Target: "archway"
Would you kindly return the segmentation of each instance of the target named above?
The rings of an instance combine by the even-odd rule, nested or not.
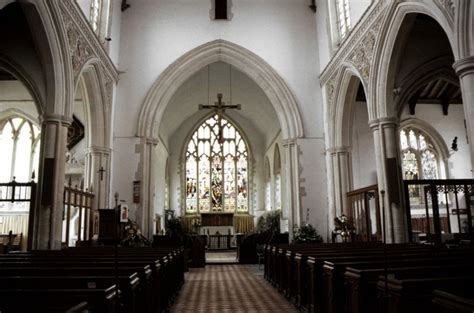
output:
[[[443,143],[437,146],[445,146],[453,141],[454,137],[465,138],[464,124],[458,121],[464,119],[459,81],[452,67],[455,59],[456,52],[452,30],[443,18],[425,6],[412,4],[413,5],[400,5],[392,20],[392,31],[387,35],[386,46],[393,50],[382,50],[382,57],[378,73],[376,94],[377,102],[376,112],[379,118],[372,122],[380,142],[380,153],[379,166],[382,170],[379,174],[379,184],[387,191],[386,206],[394,232],[391,236],[393,241],[406,241],[408,220],[405,208],[406,199],[402,191],[403,179],[408,169],[401,170],[402,165],[407,164],[409,156],[415,160],[414,153],[408,151],[404,141],[407,135],[400,127],[400,121],[420,119],[423,124],[430,124],[439,130]],[[406,128],[413,141],[410,147],[418,143],[431,145],[425,137],[433,137],[429,128],[419,130]],[[460,150],[448,157],[454,159],[464,156],[462,162],[452,163],[453,159],[447,161],[449,167],[461,167],[468,163],[469,157],[468,147],[464,141],[465,151]],[[441,171],[436,175],[428,175],[425,177],[442,177]],[[444,161],[437,157],[438,169]],[[470,175],[466,174],[457,177],[464,178]],[[441,152],[434,153],[433,155],[441,156]],[[457,169],[453,172],[461,172],[464,170]],[[419,212],[414,211],[418,217]],[[420,177],[416,175],[410,177]]]
[[[153,200],[152,193],[157,193],[153,181],[147,170],[157,158],[157,154],[153,154],[154,145],[158,145],[158,151],[161,145],[167,150],[166,154],[171,152],[167,144],[162,142],[162,137],[160,133],[171,119],[164,117],[175,97],[179,88],[187,83],[195,75],[206,75],[206,69],[213,64],[221,64],[221,67],[228,68],[235,73],[240,73],[259,90],[259,97],[264,98],[277,122],[282,133],[270,136],[272,140],[277,140],[280,144],[284,141],[294,142],[297,138],[303,137],[303,131],[301,119],[295,98],[284,82],[279,76],[267,63],[251,52],[239,46],[223,40],[216,40],[196,48],[184,55],[167,68],[160,76],[148,93],[141,111],[138,125],[137,134],[143,138],[142,161],[143,166],[142,179],[145,183],[142,194],[144,201],[143,206],[153,207]],[[289,158],[284,172],[291,176],[284,182],[295,182],[298,174],[295,165],[297,161],[296,146],[290,143],[285,154]],[[285,209],[291,208],[296,212],[300,211],[298,188],[285,188],[289,191],[285,196]],[[143,225],[147,224],[153,212],[137,212],[137,218]],[[263,210],[264,194],[259,192],[253,200],[259,209],[261,204]],[[172,179],[174,174],[170,174],[170,187],[171,191],[182,187]],[[285,217],[293,220],[287,224],[292,225],[299,222],[293,221],[295,217],[293,212],[286,212]],[[211,103],[210,95],[215,96],[215,92],[207,93],[205,103]],[[170,169],[180,168],[172,163],[177,161],[170,159]],[[180,207],[170,196],[171,207]],[[263,166],[259,165],[253,170],[263,173]],[[189,122],[193,119],[189,114],[184,113]],[[261,184],[261,176],[258,177],[257,185]],[[260,127],[250,125],[258,132]],[[202,111],[196,115],[203,117]],[[266,113],[259,116],[264,118]],[[229,97],[229,88],[226,93]],[[182,199],[182,195],[177,198]]]
[[[275,70],[263,60],[250,51],[242,47],[224,40],[216,40],[193,49],[178,59],[161,74],[148,93],[140,113],[137,134],[142,137],[154,138],[158,130],[163,113],[171,98],[179,87],[190,77],[205,66],[220,61],[225,62],[239,69],[253,80],[266,94],[273,106],[282,127],[282,138],[287,139],[303,137],[303,129],[300,115],[296,100],[289,88]]]

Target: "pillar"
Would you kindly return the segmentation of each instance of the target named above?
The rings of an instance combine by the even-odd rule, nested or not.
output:
[[[93,146],[88,148],[86,159],[86,164],[85,187],[95,194],[95,204],[94,209],[112,208],[108,200],[110,196],[110,158],[111,148]]]
[[[380,207],[385,209],[385,223],[382,219],[382,225],[387,226],[386,230],[387,242],[404,242],[407,240],[406,217],[403,198],[404,199],[402,182],[401,165],[398,142],[398,118],[385,117],[373,120],[368,123],[373,131],[376,156],[377,177],[379,190],[385,190],[385,201],[380,203]],[[382,201],[381,195],[379,200]]]
[[[37,202],[33,211],[32,244],[31,248],[36,249],[48,250],[61,248],[63,207],[63,199],[65,180],[66,147],[68,127],[72,124],[72,119],[68,117],[59,115],[46,115],[42,117],[41,140],[37,197]]]
[[[142,232],[146,237],[151,238],[153,234],[154,206],[155,176],[154,176],[155,156],[154,149],[158,143],[158,139],[154,138],[142,138],[142,152],[140,186],[141,190],[140,195],[140,202],[137,209],[137,221],[141,228]],[[132,182],[130,182],[130,188],[132,188]]]
[[[469,56],[459,60],[454,63],[453,67],[460,79],[460,85],[462,93],[463,105],[464,112],[469,143],[471,161],[470,159],[470,176],[474,178],[474,146],[473,142],[474,138],[474,56]]]
[[[352,189],[351,157],[350,148],[348,147],[342,146],[340,147],[336,147],[329,150],[331,162],[331,170],[333,174],[333,189],[334,187],[333,197],[332,220],[329,221],[330,223],[334,221],[334,217],[339,216],[343,213],[347,215],[348,206],[346,194]]]
[[[301,204],[299,184],[299,171],[298,152],[298,148],[296,139],[288,139],[283,141],[283,146],[285,150],[286,160],[286,192],[287,194],[286,201],[288,224],[290,240],[293,238],[293,230],[295,226],[297,227],[301,226],[302,220]]]

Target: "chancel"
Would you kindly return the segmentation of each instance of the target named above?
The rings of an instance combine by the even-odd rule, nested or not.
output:
[[[146,0],[0,0],[0,313],[43,312],[257,312],[452,312],[474,312],[474,280],[474,106],[474,1],[464,0],[258,0],[206,0],[202,1]]]

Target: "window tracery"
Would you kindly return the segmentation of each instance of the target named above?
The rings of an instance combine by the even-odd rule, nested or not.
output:
[[[0,171],[0,182],[10,182],[15,176],[15,181],[26,182],[30,180],[33,172],[37,172],[39,158],[40,136],[40,129],[30,121],[21,117],[13,116],[0,123],[0,149],[3,153],[0,153],[0,163],[2,167]]]
[[[336,10],[337,14],[338,28],[341,39],[345,37],[351,28],[351,22],[349,8],[349,0],[336,0]]]
[[[92,0],[91,3],[90,17],[90,21],[93,31],[97,33],[99,29],[100,18],[101,14],[102,1],[100,0]]]
[[[400,145],[402,157],[402,166],[404,179],[410,180],[415,179],[436,179],[439,177],[438,154],[428,136],[418,129],[412,128],[405,128],[400,131]],[[422,193],[419,186],[411,185],[409,187],[409,193],[413,203],[422,203]]]
[[[209,118],[194,132],[187,146],[185,167],[186,179],[186,214],[217,212],[248,212],[248,156],[247,145],[237,129],[225,118],[216,114]]]

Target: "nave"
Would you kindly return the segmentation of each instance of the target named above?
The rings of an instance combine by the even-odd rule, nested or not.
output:
[[[175,303],[171,310],[173,313],[190,312],[292,312],[297,312],[292,304],[281,295],[267,282],[263,278],[263,274],[256,265],[208,265],[204,268],[194,268],[185,274],[185,282]]]

